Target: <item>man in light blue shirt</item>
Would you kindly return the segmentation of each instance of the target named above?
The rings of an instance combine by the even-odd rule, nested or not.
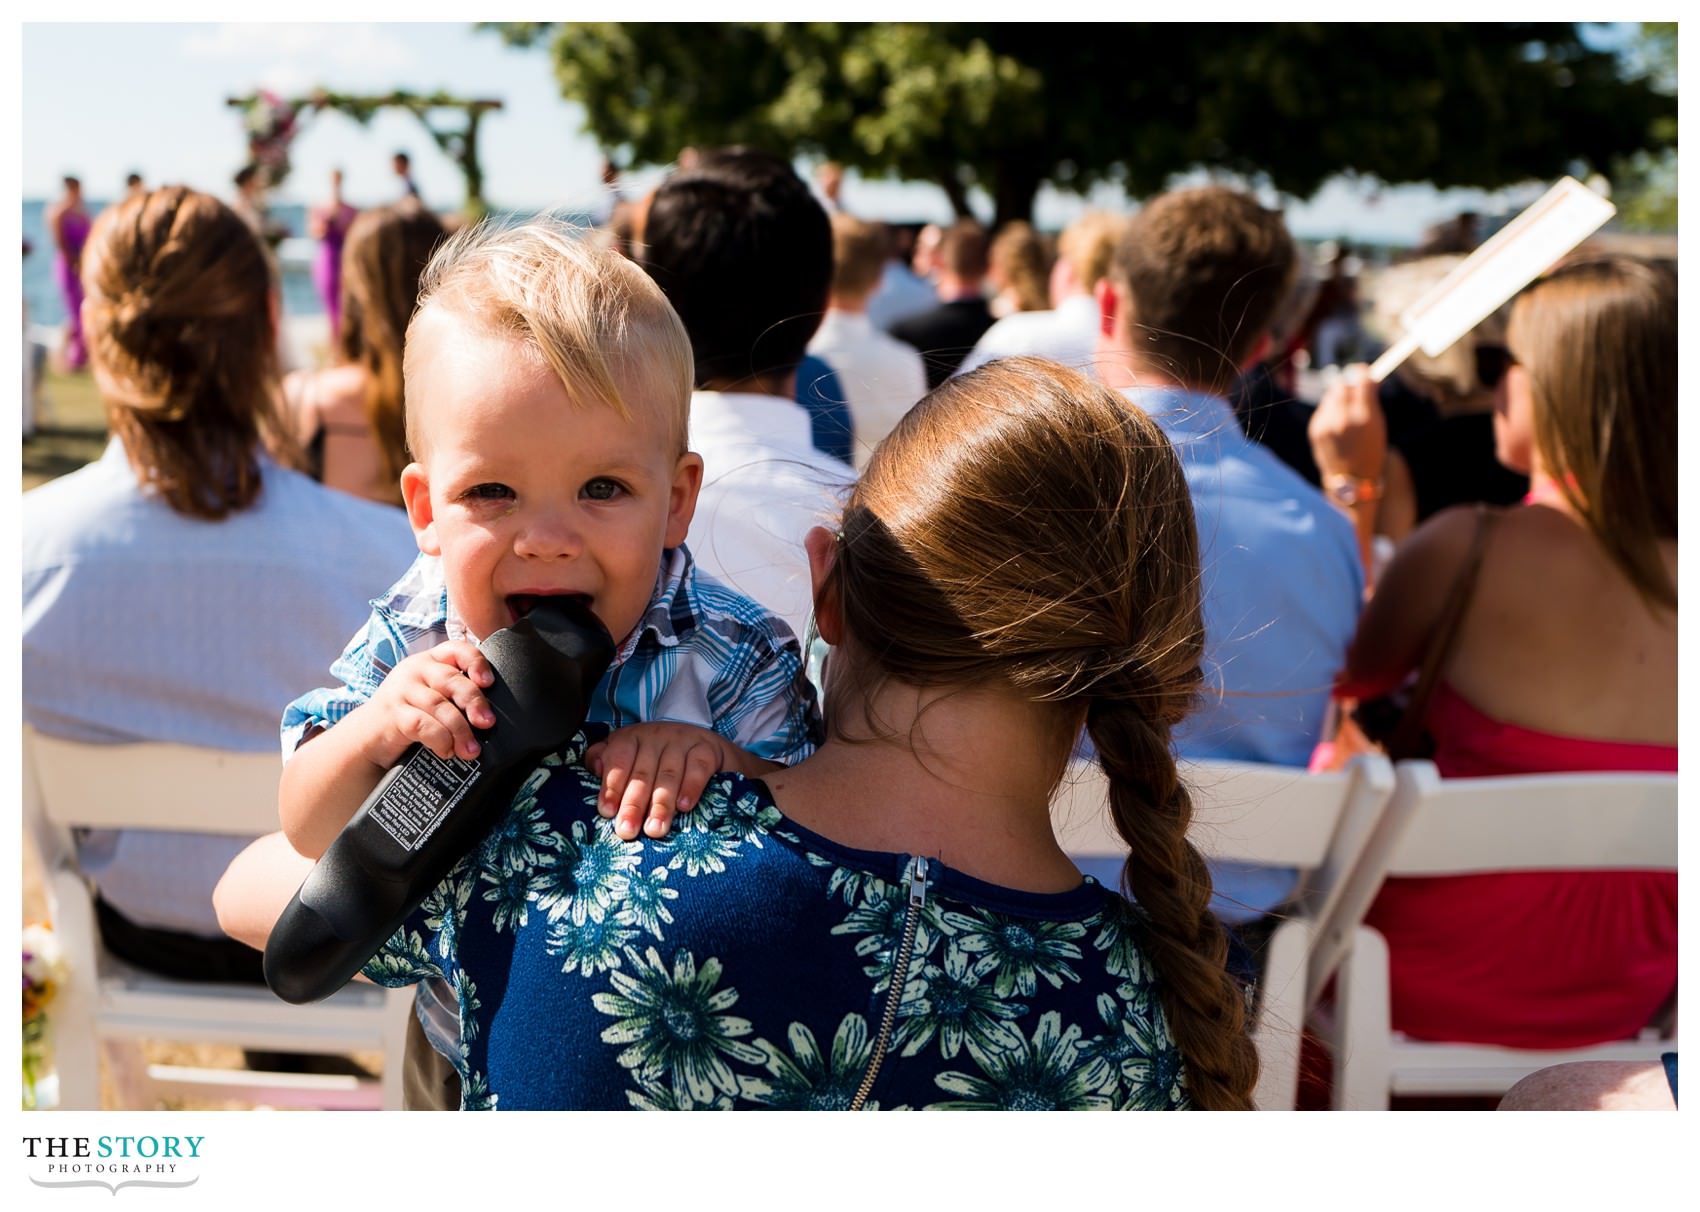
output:
[[[1365,587],[1353,526],[1323,495],[1240,429],[1225,395],[1241,371],[1264,356],[1271,323],[1289,288],[1296,256],[1282,218],[1245,194],[1218,185],[1169,193],[1150,202],[1129,222],[1096,293],[1108,333],[1099,340],[1099,375],[1155,419],[1174,445],[1189,481],[1199,534],[1206,641],[1203,703],[1175,733],[1181,757],[1305,765],[1322,734],[1333,677],[1343,666]],[[1296,871],[1212,863],[1216,913],[1230,924],[1253,923],[1281,905],[1295,890]]]

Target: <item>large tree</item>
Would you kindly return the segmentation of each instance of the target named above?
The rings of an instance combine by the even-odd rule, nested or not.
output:
[[[1120,24],[537,23],[497,27],[511,42],[548,44],[563,95],[585,106],[588,130],[628,166],[670,162],[683,146],[741,142],[836,159],[869,175],[937,182],[960,214],[974,185],[991,195],[998,222],[1027,217],[1041,182],[1075,190],[1112,179],[1138,197],[1160,190],[1174,175],[1198,167],[1227,171],[1304,198],[1337,173],[1356,173],[1385,181],[1495,187],[1566,172],[1605,170],[1618,158],[1661,146],[1676,101],[1609,51],[1591,48],[1574,24]]]

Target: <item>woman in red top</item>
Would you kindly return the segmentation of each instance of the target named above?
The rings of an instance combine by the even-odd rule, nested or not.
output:
[[[1530,497],[1499,515],[1490,532],[1478,579],[1426,717],[1440,773],[1455,777],[1591,770],[1676,771],[1676,292],[1674,275],[1636,260],[1612,258],[1572,263],[1529,286],[1514,305],[1507,340],[1509,362],[1495,400],[1495,435],[1499,461],[1531,475]],[[1544,1048],[1577,1046],[1635,1035],[1673,996],[1676,983],[1676,876],[1649,872],[1521,873],[1388,880],[1367,917],[1390,943],[1393,1027],[1414,1037]],[[1362,616],[1339,693],[1364,698],[1390,690],[1418,667],[1477,530],[1474,507],[1439,513],[1402,543]]]

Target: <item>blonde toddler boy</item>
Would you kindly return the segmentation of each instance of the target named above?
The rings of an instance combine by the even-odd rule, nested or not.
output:
[[[696,570],[684,543],[702,478],[702,458],[686,449],[693,355],[685,331],[662,293],[642,270],[617,254],[597,249],[564,224],[541,220],[506,229],[483,225],[458,235],[436,253],[421,282],[421,302],[407,333],[404,373],[410,462],[400,483],[420,554],[405,576],[374,602],[370,620],[331,668],[343,683],[296,699],[284,713],[280,817],[288,840],[302,856],[321,855],[387,770],[417,740],[441,756],[476,757],[475,730],[496,722],[482,693],[494,676],[475,643],[520,618],[543,596],[581,595],[615,640],[618,655],[594,695],[589,718],[616,729],[591,755],[604,781],[603,808],[622,837],[661,836],[717,769],[762,773],[804,758],[819,740],[821,722],[797,640],[778,616]]]

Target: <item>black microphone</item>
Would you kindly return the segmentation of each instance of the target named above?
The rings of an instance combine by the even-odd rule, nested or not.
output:
[[[497,719],[493,728],[476,730],[482,751],[475,760],[443,759],[416,742],[387,773],[312,869],[276,924],[264,951],[265,983],[283,1000],[298,1004],[324,999],[351,980],[452,868],[491,830],[539,760],[568,741],[584,723],[592,693],[615,655],[614,641],[581,597],[545,597],[519,622],[492,635],[480,645],[496,676],[484,694]]]

